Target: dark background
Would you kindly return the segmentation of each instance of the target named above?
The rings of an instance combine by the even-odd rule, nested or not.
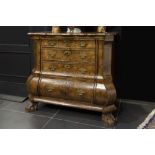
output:
[[[116,43],[115,60],[116,58],[115,71],[115,83],[117,91],[118,98],[136,100],[155,101],[154,88],[155,83],[154,80],[155,79],[154,72],[155,60],[154,62],[155,43],[154,39],[155,33],[155,27],[124,27],[117,26],[113,27],[107,27],[107,31],[115,31],[119,33]],[[51,30],[51,27],[47,26],[32,26],[34,27],[26,26],[20,26],[10,27],[4,26],[6,27],[0,27],[0,93],[21,96],[27,96],[26,90],[25,83],[28,76],[31,72],[33,61],[32,49],[31,46],[30,41],[27,35],[28,32],[47,31]],[[96,30],[96,27],[82,27],[82,30],[87,32]],[[62,31],[66,31],[66,27],[61,27]]]

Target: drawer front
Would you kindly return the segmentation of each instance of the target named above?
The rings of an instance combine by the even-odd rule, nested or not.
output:
[[[67,84],[65,79],[57,79],[43,78],[40,83],[39,86],[40,95],[45,97],[49,97],[60,98],[58,97],[62,98],[65,98],[66,96],[66,90]]]
[[[72,79],[58,78],[42,78],[40,83],[39,86],[39,90],[40,96],[47,97],[59,98],[64,99],[79,101],[84,102],[92,103],[93,97],[94,84],[93,80],[89,80],[85,81]]]
[[[78,48],[82,49],[89,48],[93,49],[92,48],[94,49],[95,47],[95,40],[81,40],[65,39],[65,38],[62,40],[55,40],[57,39],[53,40],[55,39],[51,40],[53,39],[42,40],[42,47],[55,47],[64,48],[68,47],[73,48]]]
[[[62,62],[48,62],[44,61],[43,63],[42,61],[42,72],[45,72],[46,74],[50,73],[48,74],[56,73],[58,75],[63,75],[68,74],[73,75],[71,74],[79,75],[79,74],[83,76],[86,75],[94,76],[95,74],[95,63],[90,64],[86,63],[74,63],[68,62],[70,63]]]
[[[88,48],[92,49],[93,48],[94,50],[95,46],[95,40],[73,40],[65,39],[63,40],[59,40],[59,47],[62,48],[70,47],[73,48],[78,48],[83,49]]]
[[[42,40],[42,45],[41,43],[42,47],[48,47],[46,46],[51,47],[58,47],[58,40],[54,39],[52,40],[49,39],[45,39],[47,40]]]
[[[52,48],[45,48],[43,49],[42,50],[42,60],[46,61],[51,60],[56,60],[61,61],[59,60],[66,61],[75,61],[73,62],[77,61],[84,62],[82,61],[88,62],[86,61],[90,62],[94,62],[95,60],[95,51],[91,50],[69,50],[65,49],[63,50]]]
[[[77,81],[79,80],[75,81],[76,80],[72,81],[68,81],[69,88],[68,91],[68,98],[72,100],[87,102],[92,103],[93,101],[93,94],[94,84],[93,80],[91,81]]]

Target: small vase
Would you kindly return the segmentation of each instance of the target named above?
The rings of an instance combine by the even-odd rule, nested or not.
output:
[[[67,26],[67,33],[81,33],[81,29],[77,27],[73,26],[69,26],[68,28]]]

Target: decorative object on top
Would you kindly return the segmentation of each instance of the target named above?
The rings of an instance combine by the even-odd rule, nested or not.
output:
[[[81,33],[82,32],[80,28],[74,26],[70,26],[68,27],[67,28],[67,33]]]
[[[67,29],[67,33],[81,33],[82,32],[80,28],[78,27],[80,26],[68,26]],[[97,26],[97,31],[98,33],[102,33],[106,32],[106,27],[104,26]],[[60,31],[61,33],[60,26],[52,26],[52,33],[60,33]]]
[[[52,33],[60,33],[60,26],[52,26]]]
[[[107,31],[104,29],[107,29],[103,26],[99,26],[97,28],[97,32],[99,33],[103,33]]]

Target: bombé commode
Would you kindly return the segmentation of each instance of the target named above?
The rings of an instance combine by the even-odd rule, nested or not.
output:
[[[29,97],[31,103],[24,109],[28,112],[37,110],[38,102],[64,106],[84,109],[89,110],[97,111],[102,113],[102,119],[107,125],[112,125],[117,121],[113,114],[117,110],[116,101],[116,90],[113,83],[112,72],[112,58],[113,44],[115,37],[116,33],[49,33],[44,33],[28,33],[33,42],[34,62],[34,67],[32,73],[29,77],[27,81],[27,86]]]

